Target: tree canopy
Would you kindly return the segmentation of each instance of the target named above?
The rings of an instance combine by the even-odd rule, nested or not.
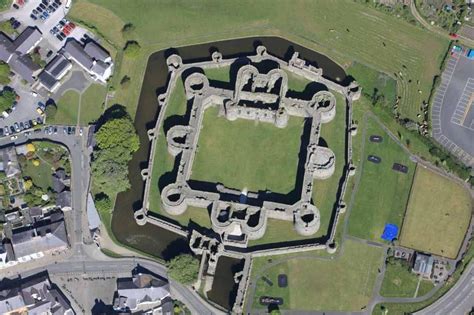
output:
[[[138,42],[134,41],[128,41],[125,46],[124,49],[124,54],[128,57],[134,58],[138,56],[140,49],[141,48]]]
[[[169,261],[167,265],[168,269],[168,275],[174,280],[186,285],[194,283],[197,279],[199,272],[199,262],[196,258],[189,254],[182,254],[173,258]]]
[[[16,99],[16,93],[12,90],[3,90],[3,91],[0,95],[0,112],[2,112],[8,109],[12,106]]]
[[[97,146],[93,156],[92,170],[93,174],[94,184],[100,191],[111,197],[120,192],[127,190],[130,186],[128,178],[128,162],[132,159],[132,154],[138,150],[139,146],[139,139],[129,116],[118,118],[107,121],[102,125],[95,135]]]
[[[0,62],[0,84],[3,85],[8,85],[10,82],[10,68],[8,64],[3,62]]]

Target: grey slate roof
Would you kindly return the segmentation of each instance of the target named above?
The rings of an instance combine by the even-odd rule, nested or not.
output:
[[[57,80],[47,72],[46,71],[42,71],[38,77],[38,78],[42,85],[46,87],[48,90],[52,90],[52,89],[56,84],[59,81]]]
[[[15,53],[11,58],[9,64],[12,69],[24,79],[29,83],[33,83],[35,81],[34,76],[41,70],[40,66],[33,62],[33,60],[27,55],[20,55],[19,53]]]
[[[124,309],[128,308],[132,310],[142,303],[147,302],[158,302],[171,295],[170,292],[169,284],[148,274],[137,274],[133,278],[117,279],[117,291],[118,295],[114,302],[114,309]]]
[[[58,206],[62,208],[69,207],[71,207],[71,192],[69,191],[63,191],[57,195],[56,202],[57,206]]]
[[[14,253],[17,258],[58,248],[68,245],[65,224],[62,214],[58,213],[49,217],[46,217],[41,220],[35,222],[31,225],[18,228],[12,230],[12,238],[11,240]]]
[[[105,51],[102,47],[93,41],[91,41],[86,44],[84,48],[85,52],[95,60],[104,62],[106,62],[104,61],[110,57],[109,53]]]
[[[425,255],[420,253],[417,253],[413,268],[413,272],[421,274],[426,277],[430,277],[431,275],[434,262],[434,260],[432,256]]]
[[[74,40],[69,40],[64,47],[64,51],[67,56],[74,59],[80,64],[87,69],[91,69],[91,68],[93,64],[93,59],[86,53],[84,49],[78,41]]]
[[[44,275],[35,275],[24,280],[19,280],[13,283],[15,284],[1,291],[0,292],[0,313],[2,314],[17,310],[18,313],[22,313],[26,310],[28,314],[46,314],[50,313],[55,314],[74,314],[74,313],[71,307],[60,291],[53,287],[47,275],[43,274]]]
[[[22,54],[25,54],[33,48],[37,42],[41,40],[42,36],[42,34],[36,27],[32,27],[28,26],[13,42],[14,51],[19,52]]]
[[[70,65],[70,61],[61,54],[58,54],[52,61],[48,63],[44,70],[48,72],[50,75],[56,79],[58,79],[65,69]]]
[[[0,32],[0,60],[7,62],[11,56],[12,54],[12,47],[13,45],[11,39],[3,33]]]
[[[100,225],[100,218],[98,212],[96,208],[91,194],[89,192],[87,200],[87,213],[89,229],[93,230],[97,229]]]
[[[107,69],[108,69],[109,65],[101,61],[95,61],[91,69],[93,72],[101,76],[104,74]]]

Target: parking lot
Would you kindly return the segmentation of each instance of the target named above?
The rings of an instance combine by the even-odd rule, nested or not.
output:
[[[432,127],[433,137],[443,146],[456,156],[464,163],[469,166],[474,166],[474,91],[474,60],[468,58],[463,54],[453,54],[448,61],[446,68],[442,75],[442,80],[440,85],[437,90],[434,100],[432,110]]]
[[[88,33],[85,29],[76,26],[65,18],[68,10],[66,7],[67,0],[30,0],[18,9],[13,8],[0,14],[1,20],[11,20],[19,34],[29,26],[37,27],[42,32],[42,38],[35,50],[47,64],[55,57],[57,52],[63,47],[66,42],[67,38],[74,38],[81,41],[85,34],[93,38],[93,34]],[[89,86],[91,81],[89,77],[84,75],[78,67],[74,66],[75,71],[65,77],[62,86],[52,95],[48,95],[47,91],[43,90],[38,93],[33,92],[32,87],[27,83],[22,81],[19,75],[13,73],[9,86],[14,89],[16,94],[18,95],[16,103],[6,117],[0,115],[0,136],[6,136],[11,137],[15,133],[44,121],[44,115],[42,115],[42,111],[50,98],[57,102],[65,91],[69,89],[74,89],[80,92]],[[4,89],[1,85],[0,89]]]

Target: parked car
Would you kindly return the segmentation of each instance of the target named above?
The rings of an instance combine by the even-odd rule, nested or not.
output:
[[[55,9],[58,9],[59,8],[59,4],[58,4],[55,2],[53,2],[52,5]]]
[[[33,9],[32,13],[36,15],[40,13],[35,9]]]
[[[83,128],[80,128],[79,131],[79,135],[82,136],[83,136]]]
[[[10,133],[10,131],[8,126],[7,126],[5,127],[4,128],[4,133],[7,137]]]
[[[12,25],[13,29],[17,29],[21,26],[21,22],[17,21]]]
[[[22,122],[21,121],[19,125],[20,131],[25,129],[24,123]]]
[[[53,129],[53,133],[56,134],[58,133],[58,128],[55,126]]]
[[[46,8],[45,4],[41,3],[40,2],[39,7],[44,10],[46,9]]]
[[[61,41],[65,39],[64,38],[61,34],[62,33],[58,33],[57,35],[56,33],[56,38]]]
[[[39,19],[33,14],[31,14],[30,17],[31,19],[35,20]]]
[[[46,55],[47,58],[51,57],[54,52],[51,50],[50,49]]]
[[[42,13],[43,11],[43,9],[38,6],[36,9],[39,13]]]
[[[15,128],[13,127],[15,126],[10,126],[10,133],[12,134],[16,132]]]
[[[13,5],[13,9],[14,8],[18,10],[19,8],[19,7],[15,2]]]
[[[20,127],[18,123],[16,121],[14,124],[14,129],[17,133],[18,132],[20,131]]]
[[[63,27],[66,23],[66,22],[64,19],[60,21],[59,20],[58,25],[60,25],[60,27]]]
[[[39,18],[44,21],[45,19],[46,21],[46,17],[44,15],[40,15]]]
[[[39,106],[36,110],[38,114],[43,115],[44,113],[44,112]]]

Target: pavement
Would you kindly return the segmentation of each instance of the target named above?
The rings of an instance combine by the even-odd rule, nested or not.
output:
[[[469,267],[465,271],[454,287],[433,304],[426,308],[413,314],[417,315],[461,315],[468,314],[474,307],[474,262],[471,262]]]
[[[474,60],[468,59],[465,55],[454,54],[449,59],[447,63],[446,68],[442,75],[442,81],[436,92],[433,103],[432,110],[432,135],[434,139],[455,155],[468,166],[474,166],[474,90]]]

